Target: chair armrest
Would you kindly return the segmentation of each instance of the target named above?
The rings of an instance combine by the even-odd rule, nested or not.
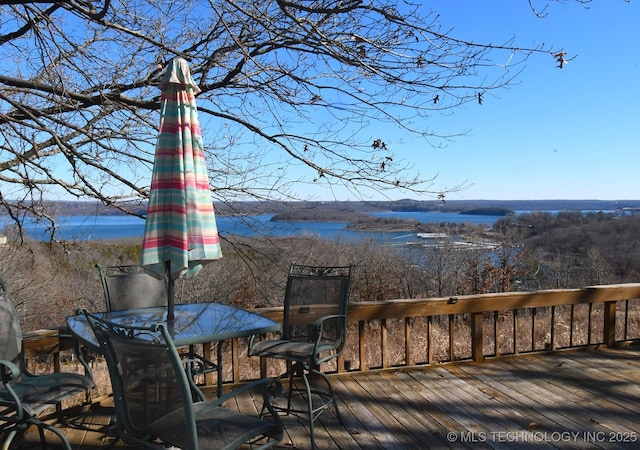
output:
[[[7,384],[12,380],[20,376],[21,372],[19,368],[13,362],[6,360],[0,360],[0,372],[2,377],[2,381],[3,385]]]
[[[73,346],[74,354],[78,361],[80,362],[84,369],[85,374],[89,379],[94,380],[92,370],[90,366],[85,357],[85,353],[89,354],[90,350],[87,346],[83,345],[79,340],[74,338],[70,333],[69,338],[73,340]]]
[[[11,397],[13,405],[7,405],[3,399],[4,408],[15,411],[15,416],[10,420],[12,421],[21,422],[24,418],[25,412],[20,399],[12,387],[10,382],[11,380],[20,376],[20,370],[13,362],[6,360],[0,360],[0,372],[2,375],[2,382],[5,390]]]
[[[317,327],[322,327],[322,324],[326,321],[331,319],[342,318],[346,320],[346,315],[339,314],[335,314],[333,315],[329,315],[318,318],[313,325]]]
[[[346,315],[329,315],[321,317],[315,321],[314,326],[314,333],[315,331],[317,341],[316,346],[319,345],[321,338],[322,340],[323,333],[324,323],[329,320],[338,319],[342,319],[346,321]]]
[[[248,344],[248,354],[251,354],[251,350],[256,340],[260,340],[265,337],[265,334],[254,334],[250,336]],[[271,333],[276,336],[281,336],[282,334],[282,330],[274,332]]]
[[[329,316],[324,316],[316,320],[314,324],[315,344],[313,355],[313,361],[315,365],[325,362],[338,356],[343,352],[339,350],[343,343],[341,339],[333,340],[331,346],[327,343],[332,341],[328,339],[323,343],[324,331],[324,324],[330,320],[335,320],[337,319],[346,321],[346,315],[327,315]],[[324,344],[326,348],[320,349],[321,344]],[[325,355],[324,357],[320,357],[321,350]],[[330,354],[325,353],[330,351]]]
[[[248,355],[251,355],[254,342],[256,338],[256,337],[255,333],[254,335],[251,335],[248,345],[247,352]]]

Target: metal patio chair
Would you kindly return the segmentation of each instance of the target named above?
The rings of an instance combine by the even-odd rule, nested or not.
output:
[[[159,279],[146,272],[138,265],[126,265],[108,266],[96,265],[100,276],[105,299],[106,311],[113,311],[167,305],[168,291],[168,282],[166,278]]]
[[[283,326],[281,339],[258,341],[251,338],[248,355],[285,360],[289,369],[277,379],[289,379],[286,407],[276,408],[290,414],[308,417],[311,443],[315,447],[314,421],[328,408],[333,404],[338,420],[343,423],[332,386],[326,375],[320,371],[320,364],[335,359],[343,353],[346,335],[347,313],[351,276],[353,266],[326,267],[291,264],[285,292]],[[292,403],[293,396],[302,396],[306,404],[306,409],[298,409]],[[301,379],[303,385],[296,385],[295,379]]]
[[[0,392],[0,431],[6,436],[1,450],[8,450],[17,433],[25,430],[31,425],[37,426],[39,430],[41,445],[46,448],[45,429],[49,430],[58,436],[67,450],[72,450],[69,443],[61,430],[42,421],[37,417],[47,409],[56,406],[62,401],[79,394],[84,394],[95,386],[89,377],[72,373],[60,373],[36,375],[28,370],[24,353],[20,321],[4,281],[0,279],[0,374],[2,381]]]
[[[126,442],[161,449],[168,445],[191,450],[233,449],[248,443],[255,444],[254,448],[268,448],[281,441],[283,432],[280,419],[270,403],[270,396],[280,392],[280,386],[277,381],[265,379],[246,384],[212,402],[192,401],[192,387],[183,368],[183,362],[170,336],[165,322],[149,327],[124,326],[103,320],[85,311],[80,311],[88,320],[99,342],[107,363],[112,384],[118,435]],[[252,417],[223,407],[224,402],[248,390],[260,388],[262,392],[264,409],[271,418]]]
[[[168,306],[168,281],[167,277],[157,278],[147,272],[139,265],[127,265],[105,266],[97,264],[97,268],[99,273],[105,298],[106,311],[111,311],[161,306]],[[194,381],[196,376],[208,373],[215,372],[220,376],[217,364],[202,355],[198,354],[194,346],[190,346],[187,354],[189,362],[187,368]]]

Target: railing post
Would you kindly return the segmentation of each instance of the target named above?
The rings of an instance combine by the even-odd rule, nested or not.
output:
[[[475,362],[479,363],[483,361],[483,313],[479,312],[471,314],[471,324],[472,346],[472,357]]]
[[[232,362],[233,382],[236,383],[241,381],[239,356],[240,354],[240,344],[238,339],[233,339],[231,342],[232,356]]]
[[[605,344],[609,347],[614,347],[616,340],[616,313],[617,301],[608,301],[604,303],[604,309],[603,340]]]
[[[433,324],[433,316],[429,315],[427,318],[427,363],[431,366],[433,363],[433,354],[434,356],[433,347],[433,340],[432,336]]]
[[[448,314],[449,332],[449,361],[455,361],[455,314]]]
[[[203,353],[202,354],[205,358],[210,359],[211,357],[211,343],[204,343],[206,344],[202,344],[202,349]],[[204,377],[204,385],[207,386],[213,385],[213,373],[211,372],[205,372]]]
[[[413,365],[413,361],[411,337],[413,322],[411,317],[405,317],[405,323],[404,327],[405,333],[405,366],[409,366]]]
[[[259,365],[260,367],[260,378],[266,378],[267,376],[267,358],[261,356],[260,359]]]
[[[381,351],[381,364],[382,368],[388,368],[389,364],[387,352],[387,319],[381,319],[380,322],[381,336],[381,341],[380,345]]]
[[[358,325],[359,339],[359,370],[364,371],[368,370],[366,359],[366,351],[367,351],[365,335],[365,321],[359,321]]]
[[[500,333],[499,335],[499,320],[500,316],[499,311],[494,311],[493,314],[493,337],[495,352],[495,357],[499,357],[500,355],[499,342]]]

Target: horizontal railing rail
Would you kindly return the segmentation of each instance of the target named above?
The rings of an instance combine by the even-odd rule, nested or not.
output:
[[[480,362],[485,359],[530,352],[549,351],[595,345],[614,346],[621,342],[640,340],[640,283],[588,287],[580,289],[568,289],[472,295],[444,298],[410,299],[351,303],[348,310],[349,326],[345,351],[337,362],[329,363],[322,369],[328,372],[361,371],[408,367],[466,360]],[[281,368],[276,361],[256,361],[246,355],[247,339],[224,342],[224,383],[236,383],[259,377],[277,375]],[[60,351],[69,351],[74,345],[64,331],[46,330],[25,334],[25,349],[31,358],[44,353],[54,356],[55,370],[60,370]],[[255,312],[277,321],[282,320],[282,307],[256,309]],[[204,384],[214,384],[215,374],[210,374]],[[205,351],[210,351],[213,345],[205,345]]]

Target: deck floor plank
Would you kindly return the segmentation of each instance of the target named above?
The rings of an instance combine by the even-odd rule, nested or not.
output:
[[[448,403],[438,394],[433,381],[438,377],[426,370],[422,371],[413,370],[406,372],[399,372],[395,375],[400,381],[399,389],[405,389],[412,392],[422,400],[424,413],[430,417],[435,423],[439,424],[438,430],[441,430],[445,435],[445,441],[447,432],[458,430],[463,428],[450,413],[450,409]]]
[[[638,427],[637,421],[630,418],[638,405],[631,401],[633,392],[637,390],[637,383],[630,380],[623,382],[628,389],[622,396],[614,395],[603,386],[603,382],[607,384],[611,382],[612,373],[607,381],[596,374],[598,381],[588,376],[594,374],[585,367],[576,366],[570,357],[560,367],[556,362],[551,366],[543,366],[557,372],[553,381],[544,376],[544,371],[532,373],[531,378],[536,380],[542,386],[554,394],[576,404],[591,404],[588,410],[590,420],[601,424],[611,432],[630,432],[637,431]],[[524,366],[515,358],[508,361],[509,366],[515,369],[520,369]],[[571,384],[559,384],[554,381],[556,377],[562,377],[570,380]],[[598,372],[603,372],[599,368]]]
[[[436,368],[435,372],[440,375],[440,381],[437,386],[438,389],[449,393],[448,399],[450,403],[456,402],[461,412],[470,420],[476,422],[477,433],[486,433],[487,428],[496,433],[504,433],[514,430],[526,431],[529,424],[525,421],[514,417],[512,408],[506,407],[465,379],[447,368]],[[503,443],[489,440],[488,445],[495,449],[510,448]],[[472,430],[468,426],[466,430]]]
[[[407,417],[407,425],[415,422],[418,426],[408,427],[410,432],[414,434],[414,438],[429,448],[446,448],[449,444],[446,439],[446,433],[448,429],[440,423],[437,419],[426,413],[429,405],[425,398],[416,393],[415,389],[407,389],[407,386],[402,379],[406,374],[403,372],[380,372],[380,376],[384,378],[387,382],[386,386],[392,393],[389,398],[393,401],[389,405],[388,411],[392,414],[401,414],[402,420]]]
[[[398,383],[393,372],[378,372],[362,375],[363,384],[368,387],[374,386],[377,400],[381,407],[389,417],[394,417],[397,424],[394,429],[394,433],[403,443],[406,447],[411,448],[415,442],[421,442],[428,448],[441,448],[445,443],[432,431],[435,424],[424,412],[415,407],[415,403],[410,400],[402,391],[397,389]]]
[[[604,388],[601,392],[592,392],[593,395],[603,395],[606,400],[610,398],[606,387],[607,383],[599,371],[594,378],[592,372],[575,368],[568,370],[564,366],[570,366],[571,362],[569,355],[566,363],[556,364],[548,369],[554,371],[554,380],[560,380],[558,384],[539,380],[549,371],[543,370],[543,366],[539,366],[534,370],[528,369],[519,364],[514,364],[512,359],[503,361],[509,370],[524,370],[528,375],[528,380],[531,384],[530,389],[535,389],[535,396],[553,400],[555,409],[563,413],[568,421],[574,421],[574,429],[567,425],[567,430],[573,431],[588,428],[591,423],[599,425],[593,430],[597,432],[628,431],[618,427],[614,421],[606,420],[605,417],[613,418],[614,413],[618,408],[614,402],[610,403],[607,408],[602,409],[589,398],[572,395],[569,386],[576,385],[581,391],[586,391],[590,386]],[[563,386],[559,390],[557,386]]]
[[[462,449],[490,448],[494,449],[553,448],[634,449],[640,446],[640,347],[612,349],[577,350],[488,359],[482,363],[464,362],[388,371],[353,372],[332,376],[345,426],[340,425],[332,408],[321,416],[316,425],[317,442],[320,449],[386,449],[439,448]],[[64,427],[74,450],[127,449],[139,449],[116,439],[114,426],[110,419],[113,410],[111,399],[87,407],[68,410],[59,416],[59,426]],[[286,436],[279,448],[309,449],[308,426],[296,416],[284,416]],[[261,398],[247,395],[228,405],[246,412],[259,411]],[[31,428],[21,441],[37,449],[38,433]],[[212,390],[206,394],[214,396],[216,391]],[[53,445],[55,437],[48,434]]]
[[[350,379],[353,382],[352,377],[345,376],[336,378],[333,380],[333,386],[339,398],[339,407],[345,423],[345,427],[352,437],[356,445],[361,448],[365,448],[374,450],[379,449],[385,449],[384,444],[375,439],[373,434],[367,432],[368,427],[373,427],[376,419],[366,406],[349,390],[348,385],[345,381]]]
[[[509,432],[517,432],[523,434],[528,431],[535,432],[537,422],[545,422],[545,416],[523,405],[519,393],[515,393],[508,389],[504,389],[499,384],[495,385],[491,382],[501,371],[495,370],[489,373],[485,370],[479,371],[472,367],[461,367],[462,365],[447,366],[447,370],[495,402],[496,405],[495,410],[501,414],[509,416],[515,425]],[[484,433],[499,433],[499,431],[486,428]]]
[[[434,370],[414,371],[410,373],[411,377],[418,381],[429,395],[428,398],[431,404],[439,408],[441,418],[444,414],[448,420],[446,428],[445,439],[452,440],[446,436],[452,431],[458,437],[465,435],[466,439],[455,442],[455,448],[462,448],[465,444],[472,448],[502,448],[501,443],[484,442],[483,436],[484,430],[488,428],[495,429],[495,425],[486,423],[494,420],[475,408],[475,402],[468,394],[455,388],[452,384],[453,379],[447,369],[442,366]]]
[[[470,431],[478,435],[488,428],[495,432],[506,432],[518,427],[517,423],[510,421],[506,424],[504,415],[500,414],[498,404],[491,405],[490,401],[478,390],[450,372],[445,367],[435,368],[434,372],[438,375],[434,389],[439,392],[450,407],[450,414],[454,415],[465,431]],[[506,448],[499,442],[491,442],[490,446],[497,449]]]
[[[369,434],[386,449],[404,449],[406,448],[398,437],[393,432],[397,424],[397,420],[392,415],[388,415],[385,409],[380,406],[377,400],[375,386],[363,385],[362,380],[358,377],[351,377],[347,376],[340,379],[349,393],[351,398],[350,406],[362,412],[361,422],[364,429],[361,431]]]
[[[493,387],[503,394],[508,400],[502,399],[498,401],[510,404],[512,408],[522,411],[529,419],[530,424],[523,439],[534,439],[541,433],[549,434],[577,432],[588,429],[593,428],[594,424],[590,423],[588,417],[573,403],[542,388],[535,382],[531,382],[531,372],[539,369],[533,367],[529,370],[510,371],[507,365],[502,361],[487,363],[493,366],[493,374],[487,374],[479,368],[478,364],[460,365],[468,373],[475,368],[478,372],[478,380]],[[569,440],[564,445],[568,448],[584,448],[580,443]],[[597,425],[595,432],[607,432],[606,428]],[[490,429],[491,433],[497,432]]]

